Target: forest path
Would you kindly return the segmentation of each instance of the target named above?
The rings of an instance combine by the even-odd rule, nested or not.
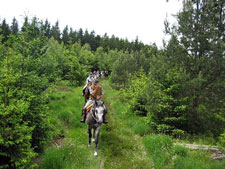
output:
[[[50,148],[48,148],[43,156],[44,165],[41,168],[45,169],[50,167],[54,169],[53,165],[63,169],[148,169],[152,168],[152,162],[147,154],[141,137],[135,133],[131,126],[135,126],[136,121],[133,117],[133,113],[129,112],[128,106],[121,102],[118,91],[112,89],[107,79],[101,79],[100,82],[104,90],[104,95],[103,100],[108,110],[107,118],[109,122],[107,125],[103,124],[101,128],[98,147],[98,157],[94,156],[94,149],[95,145],[93,142],[91,148],[88,147],[88,141],[87,124],[80,123],[81,117],[81,111],[84,104],[84,99],[81,95],[82,91],[82,87],[77,87],[75,88],[66,86],[58,88],[52,97],[53,98],[49,105],[52,113],[52,118],[59,123],[58,127],[60,131],[64,131],[62,135],[63,137],[52,141]]]
[[[128,111],[128,107],[123,103],[120,100],[118,91],[112,89],[107,80],[103,80],[101,83],[103,87],[104,91],[104,97],[103,99],[108,110],[107,118],[109,122],[109,124],[103,126],[101,135],[100,136],[100,144],[99,142],[100,149],[104,158],[104,168],[121,169],[125,169],[127,168],[132,169],[139,168],[137,169],[143,168],[150,169],[152,165],[151,161],[147,155],[143,143],[142,138],[136,134],[128,125],[135,125],[135,121],[131,122],[131,124],[127,122],[129,118],[126,112]]]

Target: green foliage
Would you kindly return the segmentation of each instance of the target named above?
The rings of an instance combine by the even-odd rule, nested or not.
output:
[[[115,62],[114,61],[111,77],[111,81],[116,84],[119,88],[124,87],[126,87],[128,84],[130,76],[137,70],[137,65],[136,65],[134,56],[131,55],[127,53],[120,53],[120,54]]]
[[[43,169],[47,169],[51,168],[52,169],[57,169],[76,168],[86,168],[88,165],[87,161],[90,161],[87,159],[87,153],[75,145],[70,145],[67,143],[62,147],[58,147],[60,148],[53,147],[46,151],[43,155],[44,157],[42,161],[41,162],[41,166],[39,166]]]
[[[67,130],[61,125],[83,128],[79,122],[80,114],[76,112],[75,116],[73,111],[80,112],[79,106],[84,103],[77,101],[75,111],[72,106],[66,108],[65,98],[70,94],[51,95],[49,100],[47,89],[63,80],[69,85],[82,85],[89,71],[107,69],[111,74],[111,80],[116,88],[124,88],[121,92],[124,101],[128,102],[131,113],[146,116],[145,120],[131,116],[126,123],[134,133],[142,136],[148,134],[152,128],[161,133],[169,133],[177,138],[181,138],[187,133],[202,133],[212,136],[219,136],[220,144],[224,148],[225,91],[224,26],[225,13],[223,11],[225,3],[221,0],[217,1],[184,1],[184,9],[177,15],[178,27],[170,32],[172,36],[169,42],[163,50],[158,50],[155,45],[150,46],[142,44],[137,37],[135,41],[131,42],[113,36],[109,38],[106,33],[102,38],[93,31],[90,33],[86,30],[73,31],[66,26],[61,37],[58,21],[53,27],[46,19],[45,24],[36,17],[30,19],[26,16],[20,32],[15,17],[11,26],[4,19],[0,25],[0,116],[1,120],[0,139],[0,146],[1,150],[0,157],[0,168],[33,168],[31,160],[49,139],[57,136]],[[204,164],[204,160],[199,162],[180,148],[175,148],[175,153],[178,157],[174,163],[174,168],[179,168],[186,164],[186,168],[191,168],[195,165],[201,168],[221,168],[219,163]],[[111,145],[110,139],[116,142],[115,146],[111,146],[110,153],[112,158],[117,153],[122,156],[124,152],[120,152],[124,147],[127,153],[129,148],[133,148],[128,139],[116,136],[122,132],[132,135],[127,131],[122,130],[106,136],[105,145]],[[153,155],[153,159],[156,163],[156,167],[164,166],[172,154],[167,152],[158,158]],[[115,112],[122,112],[119,117],[125,119],[129,111],[116,101]],[[172,151],[172,147],[164,143],[165,138],[160,138],[158,147],[168,147]],[[54,150],[48,154],[60,162],[61,157],[57,156],[58,151]],[[119,164],[131,167],[134,163],[125,162]],[[70,151],[65,150],[65,154],[59,154],[64,158]],[[154,148],[148,147],[149,151],[155,152]],[[84,152],[81,157],[88,157]],[[125,146],[119,143],[124,140]],[[56,117],[49,116],[52,112]],[[82,161],[79,166],[86,164]],[[67,163],[61,167],[67,167]],[[134,126],[132,120],[136,121]],[[131,157],[125,160],[130,161]],[[58,104],[62,104],[62,109]],[[51,164],[50,159],[47,163]],[[108,129],[112,131],[113,127]]]
[[[185,86],[185,82],[188,77],[185,73],[178,69],[169,67],[169,63],[166,65],[164,62],[166,58],[162,56],[163,57],[153,58],[152,63],[151,62],[152,68],[150,74],[150,79],[148,83],[146,92],[147,96],[147,109],[150,114],[149,123],[152,123],[157,131],[163,133],[171,133],[173,129],[187,130],[189,129],[187,123],[187,114],[188,116],[190,98],[186,97],[183,92]]]
[[[222,149],[225,149],[225,130],[219,137],[219,145],[220,145]]]
[[[189,119],[193,122],[189,124],[191,126],[191,130],[195,132],[201,132],[212,131],[216,136],[224,130],[224,123],[215,117],[224,109],[224,95],[225,91],[224,84],[225,65],[224,52],[224,22],[225,15],[223,11],[225,5],[223,1],[199,1],[195,0],[193,1],[188,1],[183,3],[183,10],[178,15],[178,25],[176,31],[172,32],[180,39],[176,41],[173,40],[173,50],[180,51],[175,53],[176,57],[184,58],[183,61],[176,59],[178,65],[183,67],[190,77],[187,82],[186,90],[189,92],[185,94],[192,99],[190,106],[192,110],[189,114]],[[172,48],[168,48],[172,52]],[[178,61],[182,61],[179,64]]]
[[[174,129],[173,131],[172,129],[172,136],[176,138],[182,138],[185,134],[186,133],[182,130],[178,129]]]
[[[141,136],[148,135],[146,134],[153,133],[151,129],[147,124],[144,119],[143,120],[140,116],[139,118],[135,118],[131,119],[133,120],[132,122],[134,123],[130,123],[132,129],[134,130],[135,134],[137,134]]]
[[[130,80],[127,88],[124,88],[119,91],[121,91],[121,95],[126,99],[126,102],[130,105],[130,109],[136,114],[139,115],[145,115],[145,117],[147,113],[146,106],[146,94],[147,83],[148,79],[146,75],[141,68],[140,72],[137,72],[136,75],[133,75]]]
[[[0,164],[0,168],[23,168],[32,167],[31,162],[31,158],[35,156],[35,154],[31,145],[32,135],[35,128],[34,126],[30,126],[30,122],[32,122],[32,119],[26,119],[27,115],[30,113],[31,107],[31,101],[34,96],[29,90],[23,89],[20,88],[20,80],[22,77],[21,73],[15,67],[18,62],[22,59],[21,55],[15,55],[13,59],[9,54],[7,57],[3,58],[0,67],[1,67],[0,72],[1,76],[0,81],[0,109],[1,107],[0,116],[1,120],[0,141],[1,152],[0,154],[1,160]]]
[[[36,39],[27,42],[27,34],[24,34],[18,37],[10,36],[6,44],[13,47],[4,47],[8,50],[2,50],[1,55],[0,72],[1,76],[0,81],[0,96],[1,118],[1,126],[4,126],[1,131],[1,153],[1,167],[10,168],[33,168],[31,158],[35,156],[35,151],[40,150],[43,145],[45,144],[49,137],[49,132],[50,130],[47,117],[46,96],[43,92],[47,85],[47,80],[38,76],[38,72],[37,68],[39,64],[37,57],[40,56],[39,50],[42,46],[40,40]],[[40,44],[39,48],[36,44]],[[32,48],[36,46],[37,49]]]
[[[63,169],[65,166],[65,159],[67,154],[65,150],[66,149],[62,149],[52,148],[46,152],[44,160],[42,161],[41,168],[46,169],[52,168],[53,169]]]
[[[165,166],[169,163],[171,158],[173,154],[172,152],[173,148],[173,144],[172,140],[169,136],[163,135],[151,135],[147,136],[146,136],[143,141],[144,141],[144,144],[148,153],[151,157],[153,161],[154,165],[154,168],[159,169],[163,168]]]
[[[48,43],[48,47],[45,53],[42,57],[42,62],[41,60],[42,65],[41,70],[44,70],[43,74],[49,78],[47,79],[51,82],[55,81],[57,77],[62,77],[63,72],[68,63],[64,61],[66,60],[64,56],[64,52],[63,45],[58,43],[57,41],[52,38],[51,38]]]
[[[175,146],[174,147],[174,154],[181,157],[187,157],[188,153],[188,152],[187,148],[186,148],[182,146],[177,145]]]

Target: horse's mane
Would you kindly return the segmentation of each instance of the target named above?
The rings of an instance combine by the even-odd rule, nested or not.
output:
[[[99,100],[95,102],[96,107],[102,107],[104,104],[104,102],[100,100]]]

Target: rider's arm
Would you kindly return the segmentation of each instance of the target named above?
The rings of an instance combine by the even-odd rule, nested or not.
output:
[[[92,88],[92,92],[89,93],[93,96],[94,96],[98,88],[98,84],[93,91],[93,89]]]
[[[101,99],[102,98],[104,93],[102,87],[101,90],[100,96],[97,96],[97,99]]]
[[[93,90],[91,86],[88,86],[90,94],[93,95],[94,90]]]

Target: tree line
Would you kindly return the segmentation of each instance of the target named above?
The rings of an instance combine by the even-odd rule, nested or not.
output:
[[[53,26],[47,19],[44,21],[40,20],[36,17],[30,18],[26,16],[25,15],[23,24],[20,30],[18,22],[15,17],[13,19],[11,25],[7,23],[7,19],[3,19],[0,24],[0,28],[2,31],[3,39],[1,41],[6,42],[10,34],[16,35],[26,31],[27,30],[25,30],[27,26],[33,27],[33,30],[32,35],[35,36],[44,36],[48,38],[49,39],[52,37],[60,43],[62,42],[66,45],[71,44],[73,44],[77,42],[80,42],[82,46],[87,43],[89,44],[92,51],[96,51],[98,47],[102,46],[105,52],[106,51],[112,50],[116,49],[119,50],[138,51],[145,46],[148,46],[139,41],[138,37],[133,41],[131,42],[127,40],[129,39],[123,39],[119,38],[114,35],[113,34],[110,38],[106,32],[103,36],[97,35],[96,35],[95,31],[93,31],[89,32],[86,28],[86,31],[81,28],[78,30],[72,30],[74,29],[67,26],[61,31],[59,26],[59,22],[57,21]]]

